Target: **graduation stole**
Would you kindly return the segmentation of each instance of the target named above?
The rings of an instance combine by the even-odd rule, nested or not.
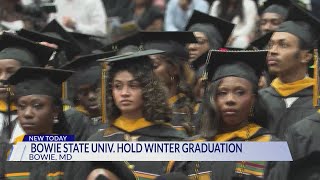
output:
[[[173,96],[168,99],[168,102],[170,107],[173,107],[176,102],[181,98],[185,96],[183,93],[179,93],[178,95]]]
[[[86,115],[89,115],[89,112],[86,110],[85,109],[83,106],[79,105],[78,104],[75,108],[76,110]]]
[[[5,174],[6,179],[11,180],[16,180],[29,179],[31,174],[29,173],[31,172],[10,172]],[[63,179],[64,173],[65,172],[60,171],[59,171],[52,173],[48,173],[47,175],[47,179],[54,179],[56,180]],[[17,137],[16,137],[13,143],[15,146],[18,142],[22,142],[24,138],[25,135],[21,135]],[[11,150],[9,150],[7,154],[7,158],[11,151]]]
[[[251,123],[246,126],[236,131],[227,133],[219,134],[215,136],[214,141],[228,141],[236,139],[242,139],[247,141],[266,142],[270,141],[271,140],[271,136],[267,134],[263,135],[263,134],[259,135],[262,128],[256,124],[252,123]],[[238,176],[247,175],[253,175],[258,177],[263,178],[266,165],[266,162],[262,161],[243,161],[241,162],[236,162],[236,167],[235,172],[240,175]]]
[[[314,79],[313,79],[309,77],[305,77],[307,78],[290,83],[282,83],[277,77],[271,84],[271,85],[281,96],[286,97],[291,95],[304,89],[314,85],[315,82]]]
[[[136,130],[140,129],[154,125],[155,124],[151,122],[144,119],[145,118],[134,119],[136,120],[126,118],[122,116],[118,117],[112,125],[118,128],[127,132],[132,132]]]
[[[7,103],[1,100],[0,101],[0,112],[7,112],[8,111],[8,107]],[[12,111],[16,111],[17,109],[15,105],[13,104],[10,105],[10,110]]]

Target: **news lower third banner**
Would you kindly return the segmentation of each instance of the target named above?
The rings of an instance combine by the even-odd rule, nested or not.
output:
[[[181,141],[177,142],[170,141],[166,142],[162,141],[154,141],[150,142],[146,141],[123,141],[119,142],[103,141],[96,142],[86,141],[74,141],[74,136],[64,135],[54,135],[28,136],[26,135],[23,141],[14,145],[8,158],[9,161],[293,161],[288,146],[286,142],[198,142]]]

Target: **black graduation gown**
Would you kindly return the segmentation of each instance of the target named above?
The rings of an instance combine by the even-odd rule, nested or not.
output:
[[[64,112],[67,121],[70,125],[70,134],[75,135],[75,140],[78,141],[82,141],[86,140],[89,136],[88,131],[88,129],[87,129],[89,125],[88,122],[89,121],[87,117],[81,113],[77,111],[73,108],[71,108]]]
[[[127,131],[114,127],[115,126],[110,127],[103,131],[97,133],[89,138],[88,141],[131,141],[129,140],[136,141],[178,141],[187,137],[184,134],[176,130],[169,125],[161,124],[156,124],[130,132],[125,132]],[[141,161],[137,162],[129,162],[129,164],[134,165],[135,176],[145,177],[145,179],[152,179],[159,175],[166,173],[168,168],[169,162],[165,162],[161,161],[157,162],[146,162]]]
[[[289,175],[289,179],[296,180],[300,179],[309,180],[320,179],[320,114],[317,112],[312,115],[307,117],[291,126],[286,134],[286,138],[294,161],[290,163]]]
[[[260,98],[267,107],[267,118],[266,116],[267,124],[267,128],[279,138],[284,140],[284,135],[288,127],[317,111],[313,106],[312,101],[312,87],[307,88],[300,91],[287,97],[299,97],[291,106],[290,108],[286,108],[286,105],[283,97],[277,93],[273,87],[269,87],[259,91]]]
[[[2,174],[6,178],[4,179],[13,180],[33,180],[48,179],[61,180],[63,179],[64,169],[64,163],[62,162],[25,162],[17,161],[19,162],[11,161],[2,161],[0,171],[0,178]],[[0,147],[1,151],[0,149],[2,156],[1,159],[7,159],[7,156],[12,146],[7,144],[6,146]],[[5,153],[4,155],[2,154]],[[2,172],[1,171],[2,168]]]
[[[186,102],[187,104],[188,98],[185,96],[178,96],[178,99],[172,104],[173,114],[172,119],[170,122],[170,124],[174,125],[172,126],[179,131],[181,131],[188,134],[189,135],[193,135],[194,133],[195,127],[193,121],[193,116],[191,113],[191,115],[187,113],[179,111],[181,109],[185,109],[183,110],[184,112],[186,107],[187,108]],[[192,110],[191,112],[192,114]]]
[[[241,171],[245,171],[241,177],[245,180],[258,180],[265,179],[276,180],[280,180],[285,179],[286,176],[279,171],[279,167],[284,167],[288,163],[276,162],[251,162],[245,162],[245,167],[246,168],[242,169],[242,162],[177,162],[175,165],[174,171],[182,172],[192,178],[198,176],[200,180],[204,179],[207,180],[211,179],[214,180],[231,180],[233,177],[238,178]],[[276,141],[277,139],[273,136],[272,136],[268,130],[264,128],[260,128],[258,131],[251,135],[248,141]],[[228,140],[231,141],[244,141],[246,140],[238,137]],[[204,139],[196,139],[196,141],[204,141]]]

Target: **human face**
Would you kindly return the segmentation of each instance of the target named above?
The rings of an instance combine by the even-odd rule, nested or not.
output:
[[[2,83],[7,80],[13,74],[19,69],[21,65],[20,62],[17,61],[13,59],[3,59],[1,60],[0,61],[0,100],[5,100],[5,99],[7,96],[7,86]]]
[[[199,57],[210,49],[209,42],[207,37],[204,33],[200,32],[194,32],[194,36],[195,36],[198,42],[199,43],[192,43],[187,45],[187,46],[189,53],[189,62],[191,62],[198,58]]]
[[[26,95],[28,96],[23,96],[18,99],[17,104],[17,110],[19,121],[23,129],[26,133],[27,134],[52,134],[53,123],[54,117],[58,117],[58,108],[53,105],[53,102],[51,97],[44,95]]]
[[[100,108],[98,100],[99,92],[100,89],[95,85],[88,84],[80,85],[80,86],[78,90],[77,96],[79,100],[79,104],[81,105],[89,112],[90,116],[94,117],[95,116],[99,116],[100,114]]]
[[[116,105],[119,109],[120,110],[122,115],[129,114],[138,114],[142,115],[143,103],[142,90],[140,84],[137,80],[135,80],[132,74],[127,71],[121,71],[117,73],[113,79],[112,86],[112,93],[114,101]]]
[[[219,113],[220,113],[222,121],[222,128],[227,129],[237,129],[247,122],[250,110],[254,102],[255,97],[252,91],[252,84],[247,80],[243,78],[235,77],[226,77],[221,80],[221,82],[218,87],[215,99]]]
[[[263,35],[269,32],[272,32],[276,30],[283,21],[283,17],[276,13],[263,13],[260,20],[260,30]]]
[[[150,58],[151,59],[153,64],[154,70],[153,70],[156,75],[160,80],[162,82],[168,87],[170,87],[172,83],[171,77],[174,77],[174,70],[173,70],[171,65],[160,55],[151,55]]]
[[[275,32],[271,38],[267,47],[269,51],[267,57],[267,63],[270,73],[274,74],[278,76],[281,74],[286,74],[291,75],[292,73],[294,74],[297,70],[301,70],[301,68],[305,68],[305,66],[303,66],[303,62],[301,62],[301,58],[299,44],[299,39],[295,36],[289,33],[285,32]]]

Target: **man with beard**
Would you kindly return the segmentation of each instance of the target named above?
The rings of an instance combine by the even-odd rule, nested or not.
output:
[[[266,88],[260,91],[260,94],[263,100],[269,108],[267,127],[281,139],[283,139],[288,127],[317,111],[312,105],[312,88],[314,84],[314,79],[308,77],[307,72],[308,65],[313,57],[313,49],[317,47],[317,39],[319,32],[320,22],[296,4],[292,3],[292,6],[289,12],[288,20],[281,24],[271,38],[268,46],[269,52],[267,57],[267,61],[269,72],[275,74],[277,78],[271,83],[271,87]]]

